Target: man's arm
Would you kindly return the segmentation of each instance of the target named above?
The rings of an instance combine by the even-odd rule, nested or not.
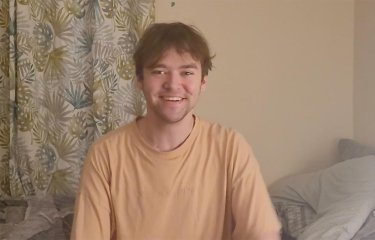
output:
[[[234,146],[234,157],[232,161],[232,213],[234,226],[233,239],[240,240],[246,239],[255,240],[280,240],[280,232],[281,226],[268,193],[266,185],[261,174],[259,166],[250,147],[244,138],[238,135],[233,142]]]
[[[107,158],[103,156],[104,152],[93,148],[91,148],[85,160],[82,172],[81,171],[80,187],[76,198],[74,218],[71,236],[71,240],[81,240],[85,239],[96,240],[109,240],[111,236],[111,216],[110,201],[109,178],[109,174],[108,163],[106,162]]]

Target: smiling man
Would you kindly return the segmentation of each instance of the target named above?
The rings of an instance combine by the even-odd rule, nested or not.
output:
[[[138,83],[140,88],[144,94],[147,105],[147,113],[143,118],[139,118],[137,122],[139,130],[144,138],[151,146],[160,151],[169,151],[174,149],[184,141],[190,133],[194,124],[194,119],[192,111],[198,100],[200,94],[206,84],[206,76],[202,77],[202,69],[199,60],[195,60],[188,52],[179,52],[174,48],[169,48],[164,51],[160,58],[154,63],[146,63],[142,72],[138,74],[139,79]]]
[[[208,73],[212,66],[209,48],[205,39],[194,27],[179,23],[157,23],[148,28],[139,42],[134,55],[138,85],[144,94],[147,105],[147,113],[134,121],[107,134],[92,145],[85,160],[79,191],[77,195],[75,215],[71,239],[76,240],[128,240],[217,240],[221,239],[278,240],[280,227],[269,197],[256,160],[249,145],[243,137],[235,131],[201,119],[192,113],[201,93],[206,87]]]

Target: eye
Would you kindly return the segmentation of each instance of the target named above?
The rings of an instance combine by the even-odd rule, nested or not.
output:
[[[194,75],[194,72],[190,71],[185,71],[184,70],[183,75],[187,76],[190,75]]]
[[[159,69],[155,69],[151,71],[152,74],[157,75],[165,75],[167,72],[164,70]]]

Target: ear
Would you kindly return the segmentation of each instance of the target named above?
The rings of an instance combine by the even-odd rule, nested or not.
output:
[[[200,88],[202,92],[204,92],[206,88],[208,77],[206,74],[205,77],[204,75],[201,81],[201,85]]]

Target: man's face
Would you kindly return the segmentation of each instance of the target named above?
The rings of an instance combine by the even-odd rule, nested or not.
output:
[[[205,88],[207,76],[202,77],[201,62],[194,59],[188,52],[178,53],[174,48],[168,49],[157,63],[150,67],[143,69],[143,79],[138,80],[140,87],[144,94],[147,104],[147,112],[146,117],[169,124],[178,122],[184,119],[191,116],[193,109],[196,105],[201,92]]]

